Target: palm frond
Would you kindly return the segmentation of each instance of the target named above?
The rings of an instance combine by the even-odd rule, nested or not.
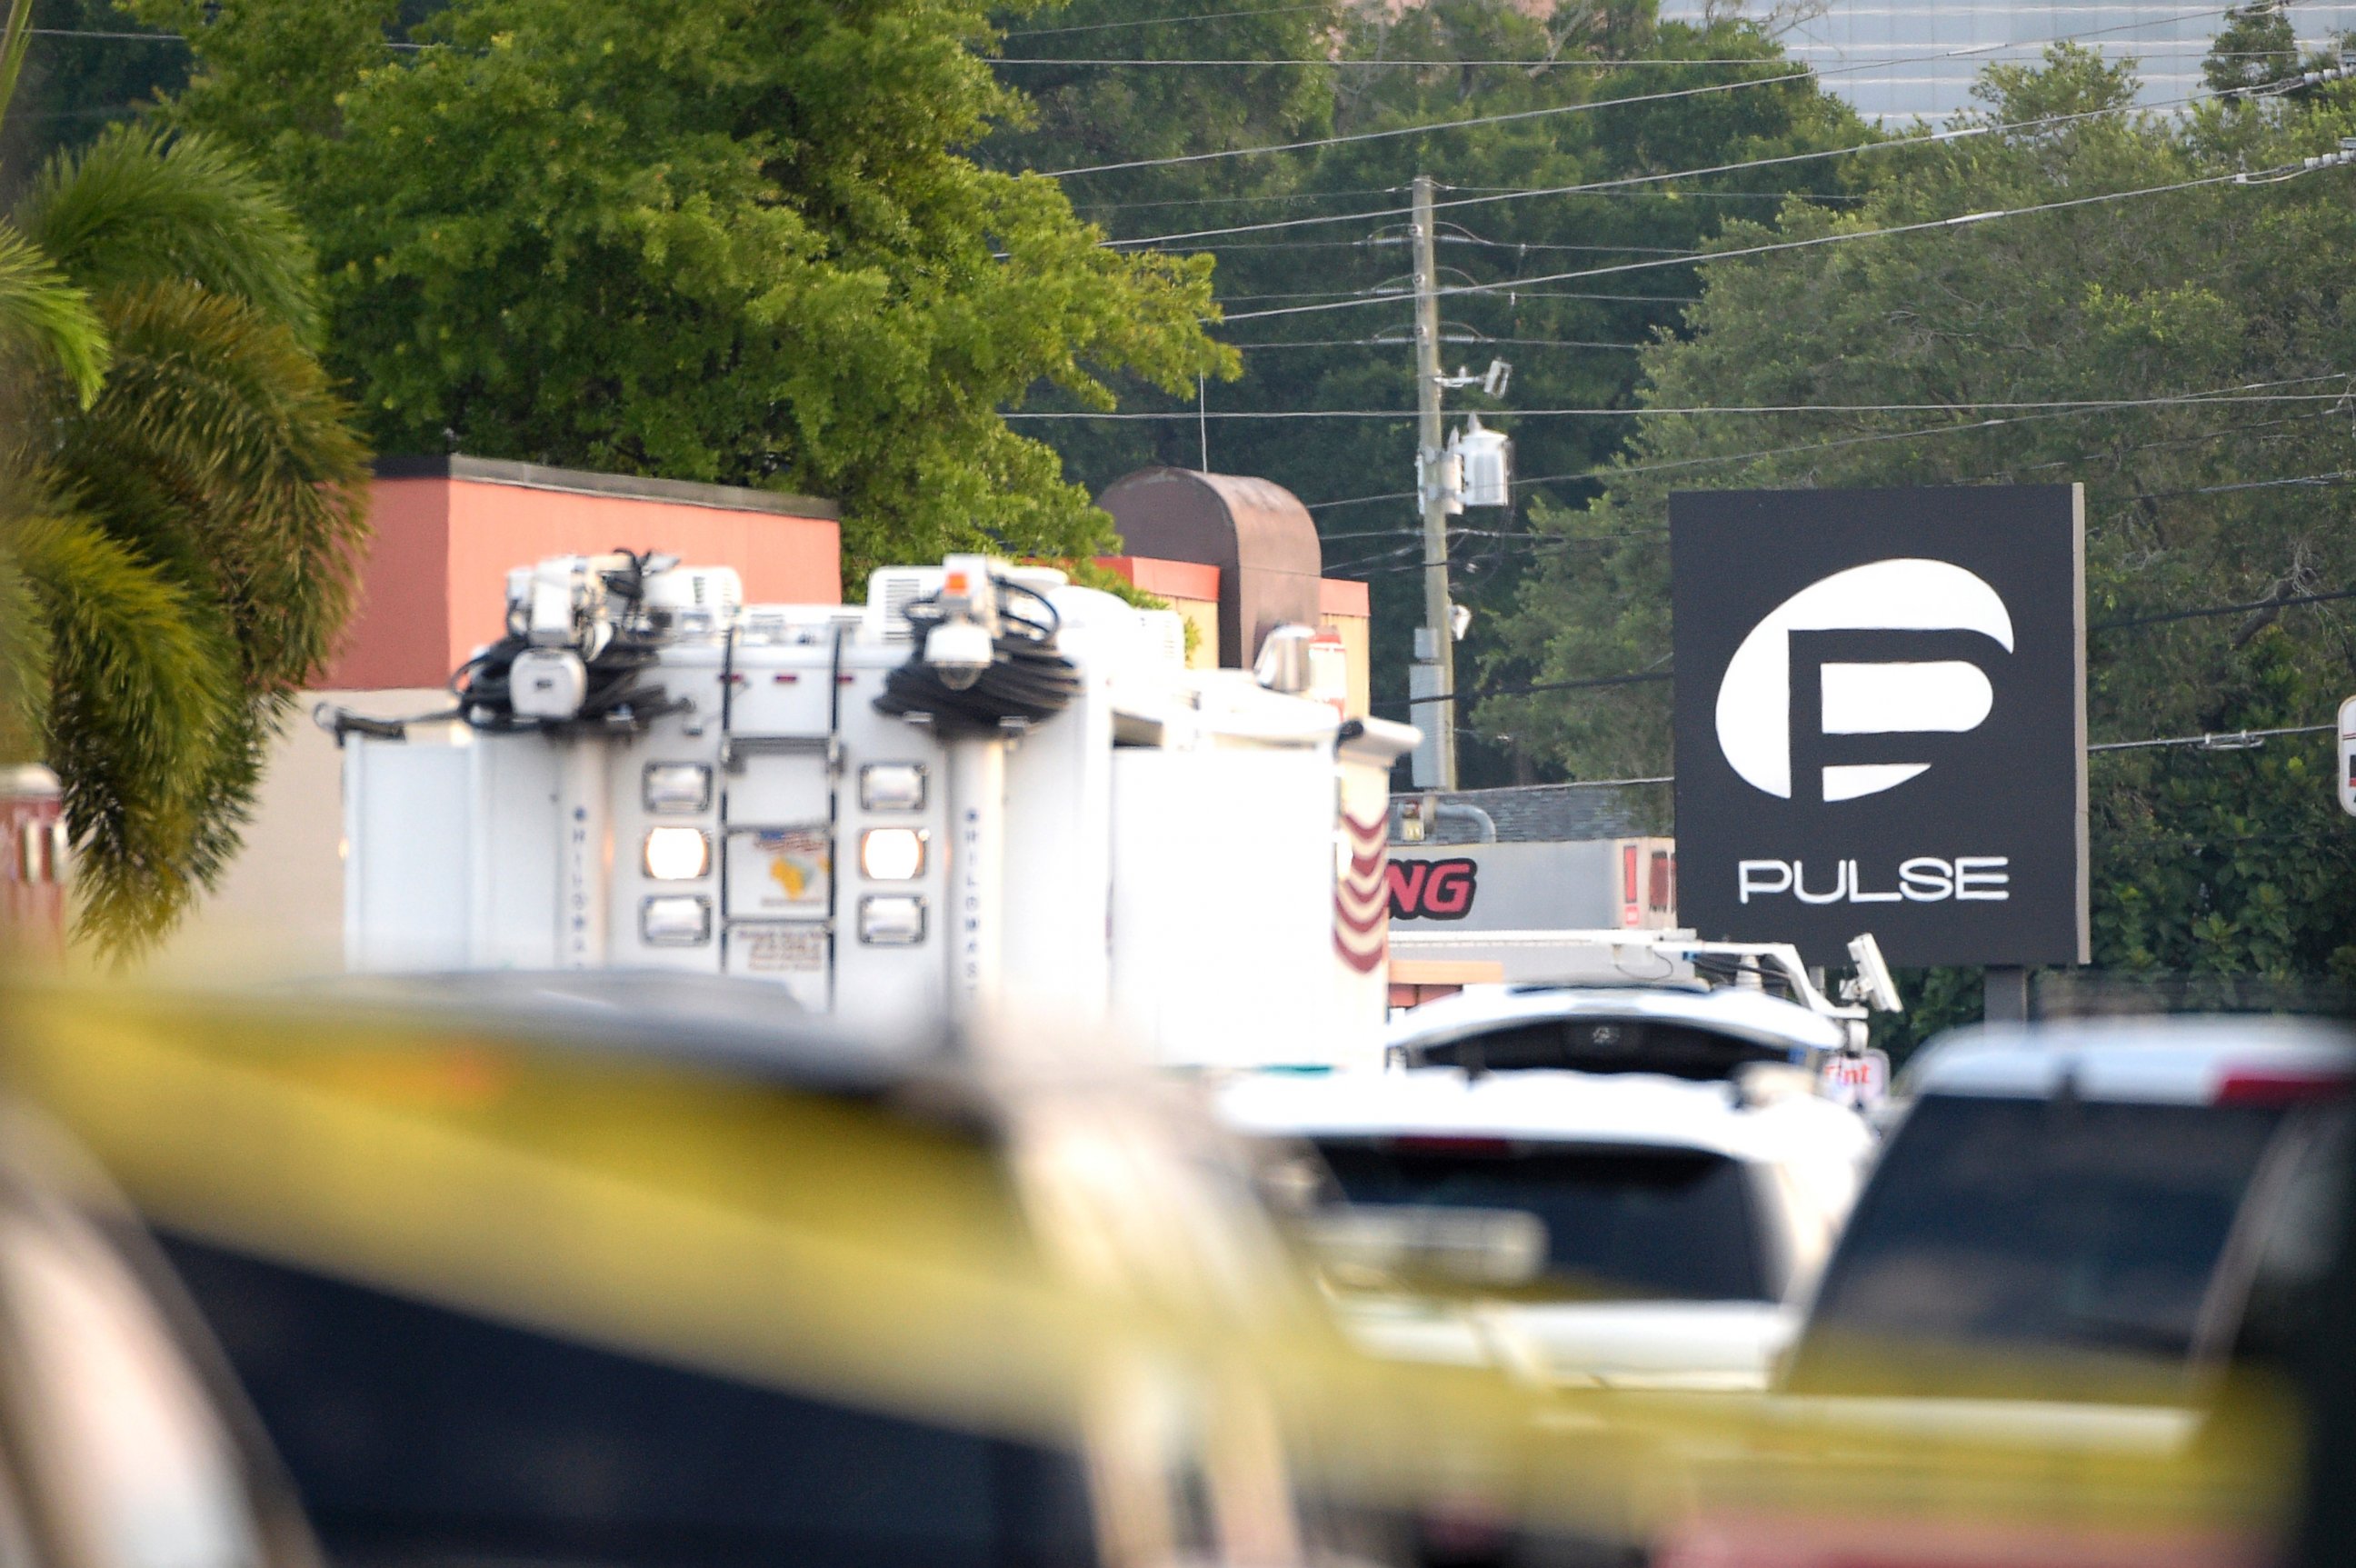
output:
[[[18,227],[69,277],[95,295],[182,280],[244,301],[267,318],[287,327],[305,344],[316,342],[319,322],[311,246],[297,220],[267,182],[218,144],[197,133],[173,137],[144,124],[112,125],[83,151],[59,154],[46,166],[11,215]]]
[[[14,546],[0,535],[0,765],[38,760],[47,722],[47,694],[51,676],[48,635],[30,582],[18,563]]]
[[[153,941],[184,911],[204,880],[207,822],[224,768],[221,750],[244,724],[245,706],[227,621],[83,516],[40,516],[20,521],[15,542],[16,560],[48,626],[50,661],[46,755],[63,782],[65,818],[78,847],[79,929],[115,955],[132,954]]]
[[[11,0],[5,24],[0,26],[0,119],[4,119],[10,104],[30,40],[33,17],[33,0]]]
[[[73,504],[190,589],[219,604],[237,636],[245,680],[258,696],[296,688],[328,656],[352,601],[359,547],[366,536],[367,457],[323,371],[291,332],[241,302],[184,284],[156,284],[106,299],[107,321],[116,357],[105,390],[85,416],[65,418],[52,468]]]
[[[15,377],[52,372],[62,376],[80,404],[86,406],[97,393],[108,360],[105,334],[85,290],[70,280],[24,233],[0,221],[0,373]]]

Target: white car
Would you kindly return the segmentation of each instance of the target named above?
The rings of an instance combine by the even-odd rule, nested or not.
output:
[[[1497,1366],[1542,1384],[1719,1390],[1759,1389],[1796,1324],[1792,1301],[1814,1278],[1854,1199],[1874,1138],[1860,1115],[1815,1093],[1812,1077],[1783,1065],[1746,1070],[1742,1082],[1697,1081],[1655,1073],[1470,1072],[1449,1067],[1312,1075],[1262,1074],[1233,1080],[1220,1090],[1221,1118],[1242,1133],[1313,1146],[1331,1213],[1454,1218],[1530,1237],[1530,1268],[1468,1292],[1417,1290],[1410,1283],[1329,1272],[1349,1331],[1371,1352],[1401,1359]]]
[[[1779,1062],[1819,1071],[1852,1045],[1847,1023],[1751,987],[1655,986],[1590,987],[1483,985],[1412,1009],[1398,1016],[1386,1036],[1387,1060],[1408,1067],[1451,1066],[1479,1071],[1549,1069],[1614,1072],[1634,1069],[1692,1079],[1725,1079],[1751,1062]]]

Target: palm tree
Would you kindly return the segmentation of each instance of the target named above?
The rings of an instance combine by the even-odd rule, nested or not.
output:
[[[235,853],[268,745],[299,686],[328,652],[348,612],[365,520],[366,455],[314,351],[319,328],[309,248],[290,212],[255,175],[203,138],[117,125],[82,152],[53,157],[0,219],[0,660],[16,690],[7,740],[44,757],[59,775],[75,851],[80,931],[116,955],[136,951],[166,930]],[[30,0],[12,0],[0,38],[0,115],[4,115],[29,37]]]

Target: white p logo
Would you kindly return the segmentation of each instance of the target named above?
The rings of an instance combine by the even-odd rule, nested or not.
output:
[[[1737,774],[1765,793],[1789,800],[1794,792],[1792,643],[1794,632],[1969,632],[1987,637],[2009,653],[2015,645],[2011,618],[2001,598],[1983,579],[1950,563],[1919,558],[1893,558],[1844,570],[1809,585],[1780,604],[1744,638],[1728,666],[1718,693],[1714,720],[1720,748]],[[1820,728],[1825,736],[1968,732],[1987,720],[1995,695],[1985,671],[1966,659],[1825,662],[1818,665]],[[1821,768],[1822,799],[1829,803],[1889,790],[1928,769],[1928,761],[1826,764]]]

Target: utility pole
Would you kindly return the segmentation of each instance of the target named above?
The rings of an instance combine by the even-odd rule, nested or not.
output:
[[[1427,667],[1411,684],[1410,696],[1433,695],[1440,700],[1413,704],[1410,720],[1430,736],[1433,763],[1429,787],[1452,791],[1457,786],[1456,704],[1454,700],[1453,640],[1448,567],[1448,510],[1443,471],[1440,349],[1433,209],[1435,181],[1419,173],[1411,186],[1416,308],[1415,337],[1419,457],[1418,466],[1425,567],[1425,627],[1416,635],[1416,663]]]

